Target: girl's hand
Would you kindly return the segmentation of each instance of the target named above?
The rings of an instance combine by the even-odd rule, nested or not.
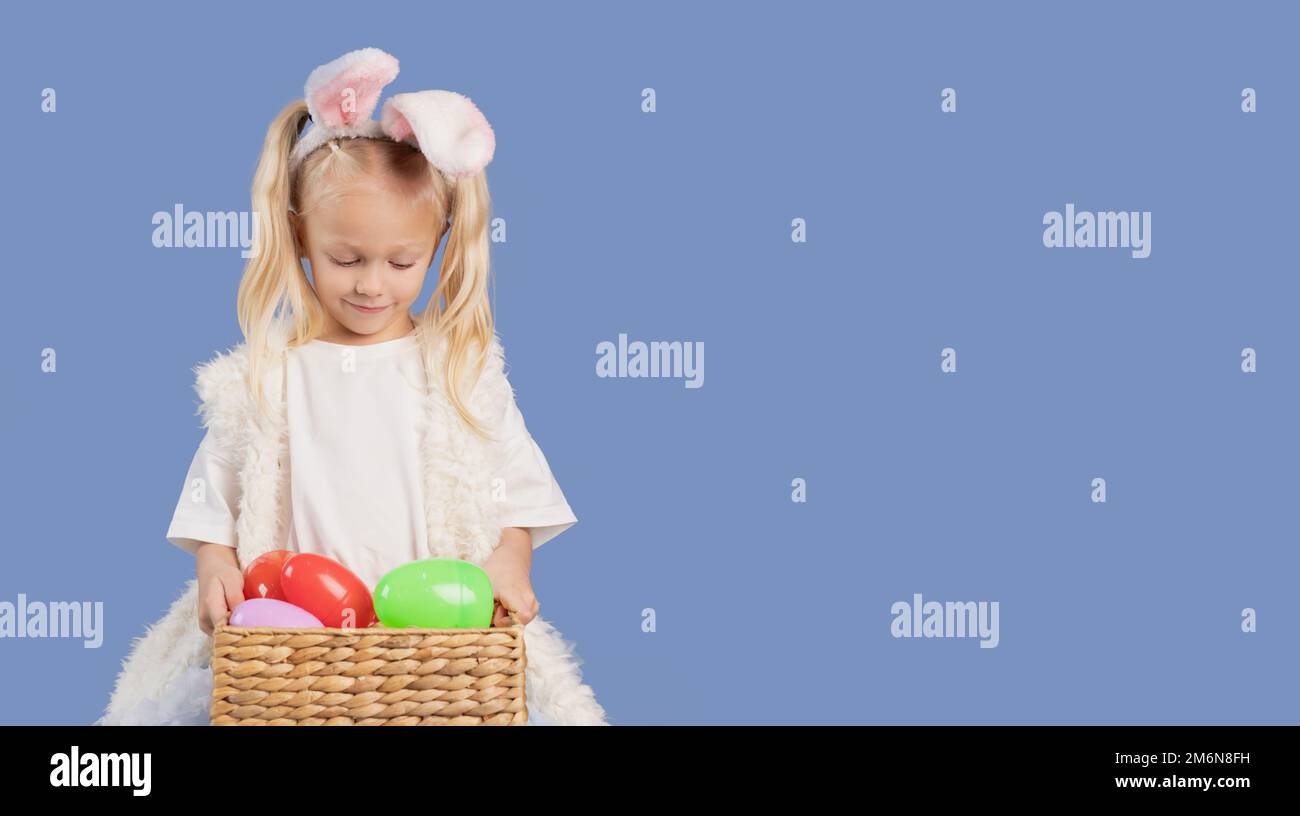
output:
[[[492,626],[497,627],[506,627],[513,624],[508,615],[513,611],[522,625],[526,625],[537,615],[540,605],[537,601],[528,578],[525,576],[521,583],[502,586],[494,592],[495,597]],[[494,587],[498,586],[494,579]]]
[[[196,550],[196,571],[198,580],[197,609],[199,626],[205,634],[211,635],[220,619],[244,600],[243,592],[244,578],[242,571],[239,567],[234,549],[225,545],[205,543]]]
[[[521,624],[526,625],[537,615],[540,607],[532,588],[530,576],[532,551],[531,534],[524,528],[505,528],[499,546],[482,566],[492,582],[495,599],[492,626],[510,626],[509,612],[513,611]]]

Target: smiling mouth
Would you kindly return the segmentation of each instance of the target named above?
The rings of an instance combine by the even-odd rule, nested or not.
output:
[[[369,314],[373,314],[381,312],[388,308],[387,306],[369,307],[362,306],[345,300],[346,303],[362,313]]]

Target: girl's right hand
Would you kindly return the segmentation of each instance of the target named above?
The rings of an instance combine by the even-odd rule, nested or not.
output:
[[[196,550],[198,621],[201,630],[210,636],[221,618],[243,602],[244,575],[238,565],[234,548],[218,544],[205,543]]]

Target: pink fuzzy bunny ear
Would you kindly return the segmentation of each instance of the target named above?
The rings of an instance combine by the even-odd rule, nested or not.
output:
[[[444,90],[427,90],[393,95],[385,101],[381,114],[381,125],[384,133],[394,140],[413,143],[423,152],[427,159],[451,181],[477,174],[493,159],[495,145],[494,133],[486,118],[467,96]]]
[[[348,53],[316,68],[308,77],[305,88],[305,96],[313,122],[331,128],[353,127],[371,118],[383,88],[394,80],[400,70],[397,59],[378,48],[362,48]]]

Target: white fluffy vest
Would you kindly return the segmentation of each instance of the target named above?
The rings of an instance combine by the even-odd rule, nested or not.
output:
[[[271,340],[276,364],[264,373],[265,398],[273,413],[268,419],[258,411],[246,382],[248,355],[243,343],[194,369],[204,427],[211,430],[218,445],[242,463],[238,479],[241,491],[236,522],[238,560],[243,567],[262,553],[285,546],[290,510],[288,483],[288,432],[283,401],[285,332],[280,330]],[[427,371],[431,385],[426,428],[421,443],[429,557],[459,558],[481,565],[498,545],[502,529],[490,486],[500,464],[497,447],[471,433],[439,386],[440,379]],[[168,700],[187,671],[193,678],[209,658],[213,640],[198,628],[196,586],[192,579],[168,613],[133,643],[101,724],[143,724],[168,720],[159,711],[175,711],[180,703]],[[558,631],[539,616],[525,626],[526,696],[531,721],[561,724],[605,724],[605,715],[589,687],[582,683],[578,657]],[[473,415],[488,423],[501,418],[513,393],[504,371],[504,353],[498,340],[493,337],[487,366],[467,401]],[[207,698],[191,703],[207,707]]]

